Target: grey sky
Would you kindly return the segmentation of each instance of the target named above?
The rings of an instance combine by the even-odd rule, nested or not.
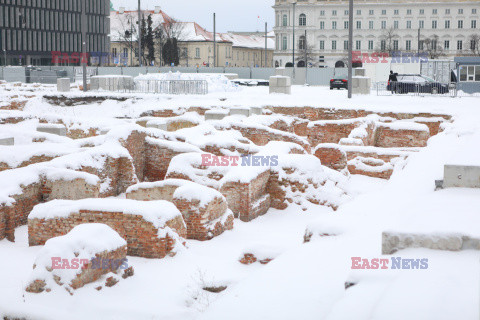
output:
[[[181,21],[196,22],[209,31],[213,31],[213,12],[217,14],[217,32],[236,31],[263,31],[265,22],[268,22],[270,31],[274,23],[274,11],[272,7],[274,4],[274,0],[241,0],[237,1],[231,0],[142,0],[142,9],[152,9],[156,6],[160,6],[167,14]],[[138,0],[112,0],[115,9],[121,6],[131,9],[136,8]]]

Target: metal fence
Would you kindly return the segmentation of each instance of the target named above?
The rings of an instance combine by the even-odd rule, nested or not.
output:
[[[203,80],[137,80],[135,83],[135,92],[148,93],[170,94],[175,95],[183,94],[198,95],[204,95],[208,93],[208,85],[207,81]]]
[[[377,96],[391,96],[395,95],[404,96],[423,96],[446,97],[480,97],[480,93],[471,93],[473,94],[466,93],[458,88],[456,83],[428,83],[424,84],[420,83],[394,82],[378,82],[373,84],[373,91],[376,91]]]

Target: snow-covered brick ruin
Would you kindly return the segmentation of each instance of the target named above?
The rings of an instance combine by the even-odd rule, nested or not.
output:
[[[480,235],[476,230],[480,197],[477,189],[447,188],[435,191],[435,180],[442,179],[445,165],[463,165],[446,158],[462,149],[477,150],[480,128],[474,119],[480,113],[454,100],[438,104],[434,98],[398,97],[394,105],[384,97],[363,96],[351,101],[324,88],[292,86],[292,95],[269,95],[267,87],[248,87],[243,90],[219,91],[200,97],[98,92],[82,93],[75,87],[68,93],[54,93],[49,86],[2,83],[0,87],[0,139],[8,139],[7,145],[0,145],[0,260],[8,261],[0,275],[0,281],[7,289],[0,289],[0,319],[64,319],[81,304],[92,308],[78,311],[81,318],[136,318],[141,307],[140,318],[213,319],[369,318],[346,313],[358,307],[361,313],[383,319],[410,287],[421,293],[408,300],[427,299],[426,305],[436,305],[427,297],[436,297],[435,285],[428,284],[422,292],[418,274],[398,273],[398,282],[388,270],[371,278],[361,275],[345,290],[345,283],[350,280],[351,258],[372,259],[430,259],[429,281],[453,278],[467,286],[475,281],[462,275],[472,273],[472,261],[476,261]],[[135,266],[135,274],[117,265],[98,269],[92,266],[96,258],[119,261],[128,260],[128,267]],[[437,299],[449,301],[463,292],[448,286]],[[76,261],[85,268],[52,268],[53,257],[62,265]],[[415,318],[402,303],[401,318]],[[126,294],[135,292],[136,299],[118,304]],[[454,305],[467,308],[471,293],[459,302]],[[450,102],[458,109],[450,113]],[[66,306],[58,311],[58,300]],[[102,314],[107,307],[112,314]]]
[[[58,287],[62,287],[72,294],[74,290],[96,281],[106,274],[115,273],[127,262],[127,243],[119,234],[109,227],[103,224],[89,223],[77,226],[65,235],[48,240],[38,254],[33,267],[33,271],[25,291],[33,293],[50,292]]]

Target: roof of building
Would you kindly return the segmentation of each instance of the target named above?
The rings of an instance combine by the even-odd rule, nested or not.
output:
[[[125,11],[121,13],[118,11],[112,11],[110,17],[111,42],[126,40],[125,33],[131,29],[136,34],[136,29],[138,18],[138,11]],[[194,22],[174,22],[179,25],[177,26],[178,40],[184,42],[214,42],[214,33],[209,31]],[[232,47],[247,48],[265,48],[265,39],[264,35],[248,35],[240,33],[216,33],[216,41],[220,43],[232,43]],[[162,11],[152,11],[146,10],[141,13],[146,17],[151,14],[153,23],[153,28],[155,29],[161,26],[165,27],[166,23],[170,22],[175,20]],[[268,49],[274,50],[275,44],[269,33],[267,41]]]

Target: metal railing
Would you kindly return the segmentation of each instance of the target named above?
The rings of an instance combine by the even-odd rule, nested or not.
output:
[[[391,96],[395,95],[402,96],[424,96],[447,97],[480,97],[480,93],[472,93],[470,94],[458,89],[457,83],[430,83],[386,82],[378,82],[374,83],[373,90],[377,92],[377,96]]]
[[[164,94],[179,95],[183,94],[196,95],[204,95],[208,94],[208,85],[207,81],[203,80],[135,80],[135,92],[148,93]]]

